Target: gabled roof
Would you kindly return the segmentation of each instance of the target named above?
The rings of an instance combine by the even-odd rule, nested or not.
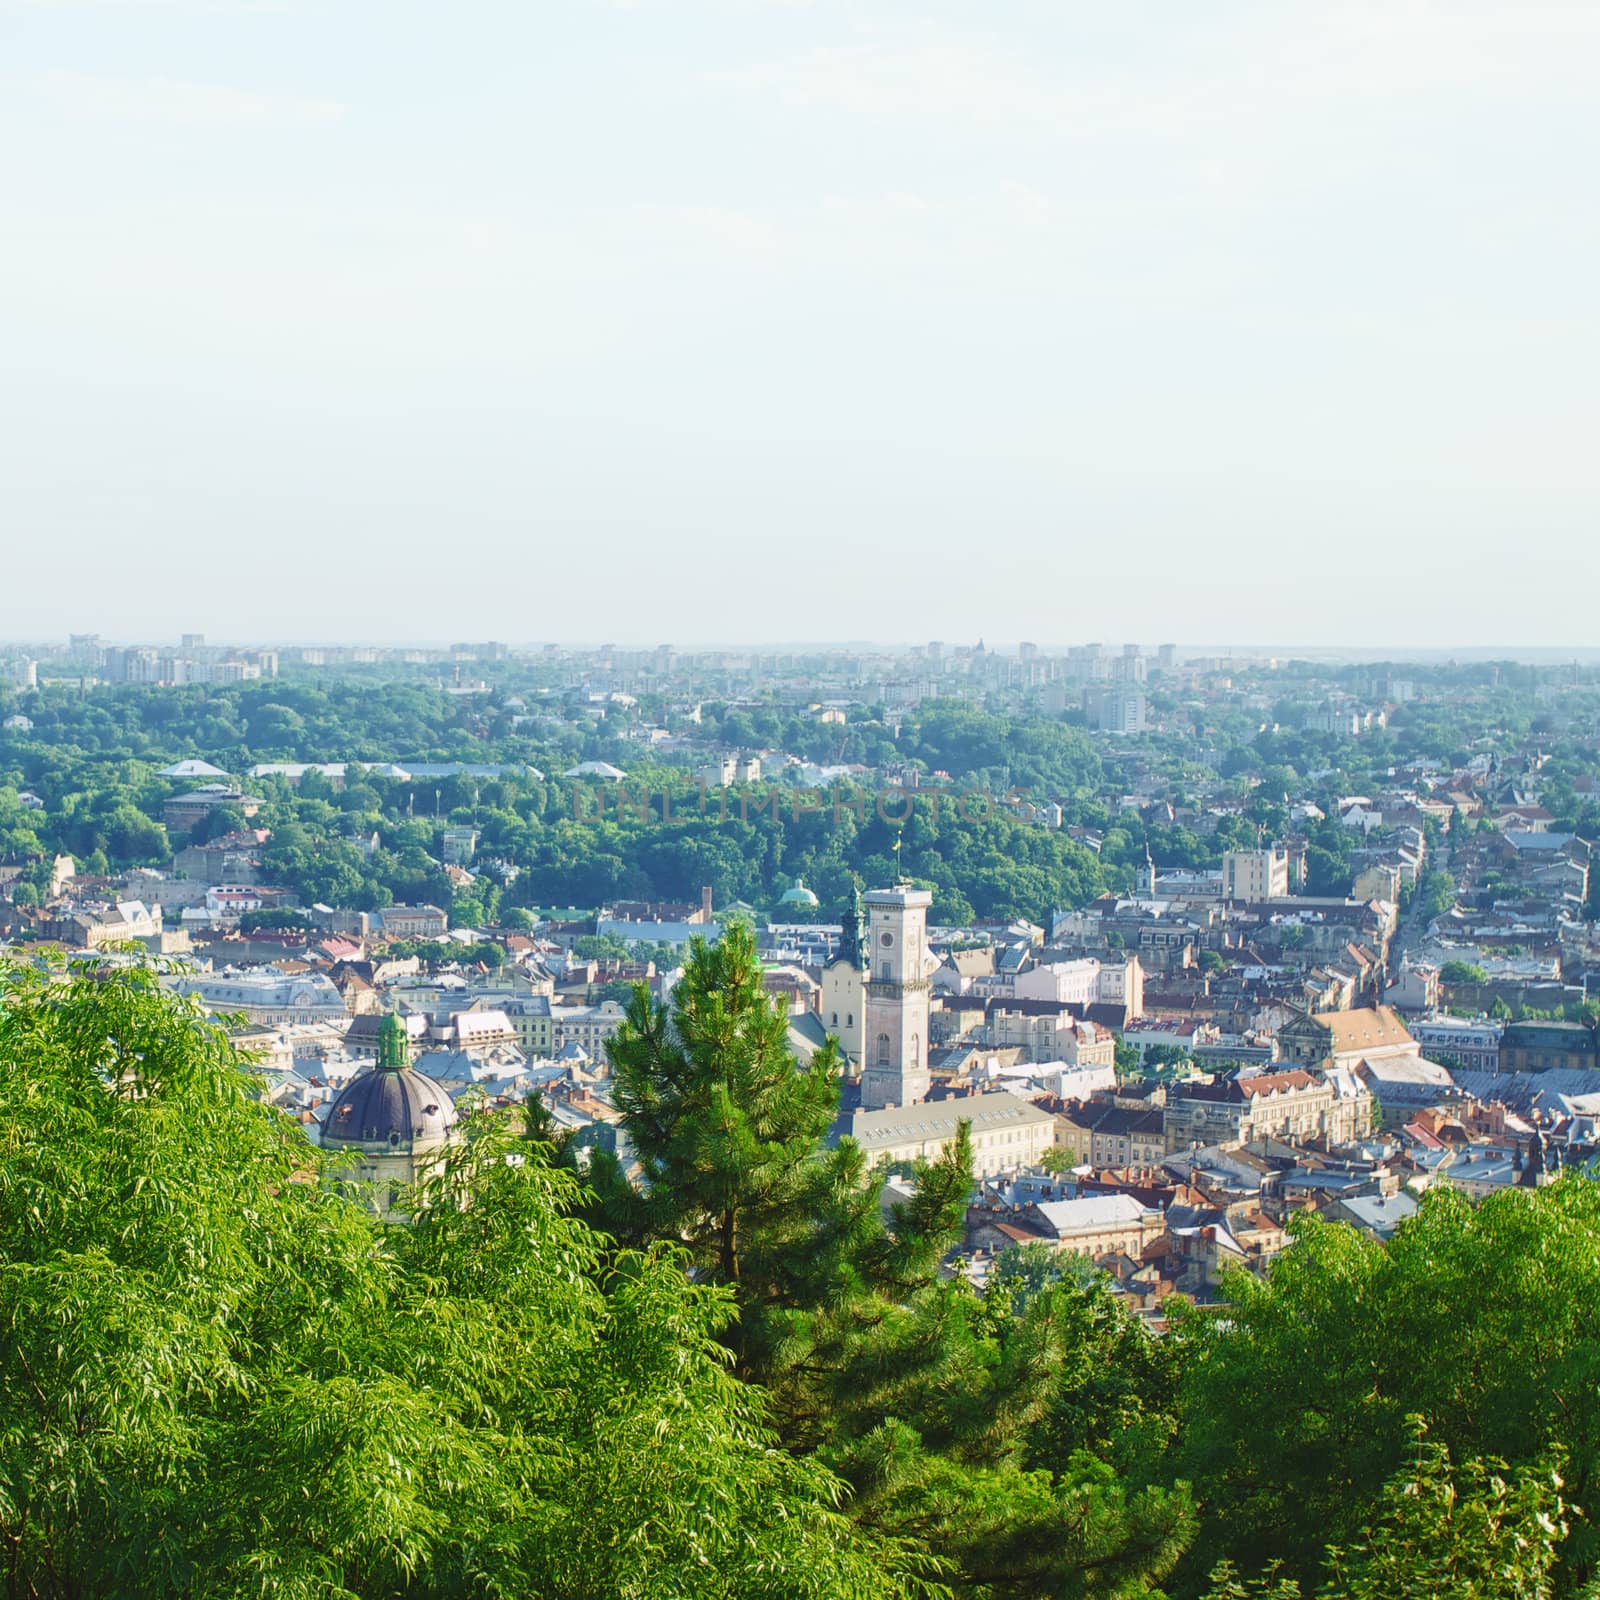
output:
[[[165,778],[186,779],[205,777],[228,777],[226,771],[201,759],[188,758],[158,770],[157,775]]]
[[[1236,1080],[1239,1093],[1246,1098],[1252,1098],[1258,1095],[1304,1089],[1314,1086],[1317,1081],[1310,1072],[1300,1068],[1282,1072],[1258,1074]]]
[[[1331,1046],[1332,1052],[1367,1051],[1395,1045],[1408,1046],[1414,1042],[1408,1028],[1396,1011],[1386,1005],[1372,1008],[1314,1013],[1311,1019],[1332,1034]]]

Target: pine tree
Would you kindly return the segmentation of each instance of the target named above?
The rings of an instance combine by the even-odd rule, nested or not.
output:
[[[779,1434],[792,1452],[819,1460],[851,1484],[856,1522],[894,1547],[914,1546],[953,1559],[956,1591],[966,1596],[1140,1595],[1173,1566],[1192,1534],[1192,1510],[1184,1490],[1130,1489],[1107,1464],[1069,1450],[1049,1466],[1027,1469],[1030,1432],[1041,1427],[1069,1342],[1085,1332],[1048,1293],[1018,1313],[1009,1288],[982,1297],[942,1263],[958,1241],[973,1184],[969,1127],[918,1173],[914,1193],[884,1211],[883,1178],[849,1137],[825,1143],[838,1110],[839,1057],[831,1042],[801,1068],[788,1047],[785,1014],[763,988],[753,936],[735,926],[714,947],[696,941],[669,1007],[636,992],[625,1025],[609,1044],[615,1099],[642,1175],[630,1185],[613,1157],[596,1154],[588,1167],[597,1223],[634,1248],[662,1242],[685,1248],[698,1276],[729,1290],[741,1312],[731,1338],[740,1373],[771,1391]]]

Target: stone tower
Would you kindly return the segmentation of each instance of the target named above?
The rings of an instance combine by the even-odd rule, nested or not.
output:
[[[911,1104],[925,1099],[929,1088],[928,1049],[930,984],[925,974],[927,962],[926,917],[933,898],[929,892],[904,886],[868,892],[865,898],[868,915],[866,1023],[863,1042],[862,1107],[871,1110]]]

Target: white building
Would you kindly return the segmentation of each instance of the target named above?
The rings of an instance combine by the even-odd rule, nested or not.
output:
[[[1042,1224],[1058,1252],[1082,1253],[1093,1258],[1117,1251],[1135,1257],[1162,1231],[1162,1213],[1142,1205],[1134,1196],[1121,1192],[1060,1201],[1040,1201],[1030,1208],[1031,1216]]]
[[[965,1098],[855,1112],[847,1132],[861,1147],[871,1165],[887,1162],[935,1161],[955,1139],[960,1121],[969,1122],[974,1174],[979,1178],[1035,1165],[1055,1145],[1055,1115],[1015,1095],[1000,1091]]]
[[[163,979],[163,984],[177,994],[195,994],[212,1013],[239,1014],[251,1022],[271,1024],[300,1023],[349,1018],[342,994],[326,975],[312,973],[289,975],[268,966],[247,971],[230,968],[214,973],[186,973]]]
[[[1102,731],[1127,735],[1144,733],[1148,725],[1148,704],[1146,696],[1141,690],[1120,686],[1101,690],[1086,691],[1086,711],[1093,726]]]
[[[864,975],[853,960],[840,955],[823,968],[820,1007],[821,1020],[828,1033],[835,1036],[843,1053],[855,1064],[861,1063],[865,1028],[866,984]]]
[[[1130,1016],[1142,1015],[1144,1007],[1143,969],[1137,955],[1120,962],[1105,962],[1092,958],[1049,963],[1020,972],[1009,983],[1009,997],[1087,1006],[1095,1004],[1124,1006]]]

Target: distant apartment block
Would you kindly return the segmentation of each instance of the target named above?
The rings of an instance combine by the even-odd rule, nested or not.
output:
[[[1279,846],[1267,849],[1226,851],[1223,858],[1223,893],[1225,898],[1245,902],[1252,902],[1287,897],[1290,891],[1289,851]]]
[[[1144,733],[1148,727],[1148,700],[1141,690],[1120,685],[1116,687],[1091,689],[1085,692],[1084,705],[1090,724],[1101,731],[1124,735]]]

